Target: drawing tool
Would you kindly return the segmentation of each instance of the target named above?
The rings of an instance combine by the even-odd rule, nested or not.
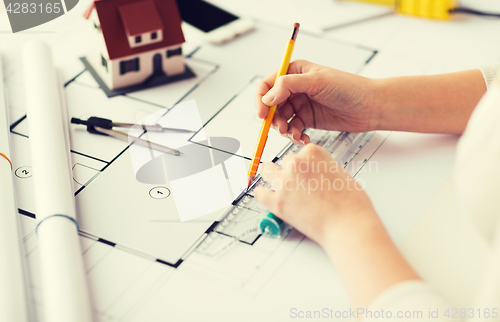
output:
[[[0,321],[9,321],[28,322],[28,312],[27,297],[23,264],[21,242],[19,232],[16,202],[13,179],[9,137],[10,135],[7,113],[6,99],[4,90],[2,64],[0,58],[0,128],[3,128],[0,132],[0,286]]]
[[[33,173],[33,183],[37,225],[36,230],[38,245],[41,283],[42,285],[45,320],[53,322],[85,322],[92,321],[92,314],[78,233],[68,146],[69,138],[64,123],[68,121],[63,116],[59,88],[50,50],[47,45],[39,42],[31,42],[24,47],[23,56],[27,112],[27,117],[30,133],[30,142]]]
[[[71,118],[71,123],[76,124],[81,124],[85,125],[90,126],[89,130],[92,134],[91,127],[94,126],[98,126],[102,128],[111,129],[114,127],[125,128],[140,127],[146,131],[159,132],[166,132],[168,131],[186,133],[193,133],[197,131],[176,128],[164,127],[159,124],[148,125],[142,124],[126,123],[114,122],[111,120],[103,118],[92,116],[87,120],[83,120],[76,118]]]
[[[153,125],[141,125],[141,128],[147,131],[156,132],[165,132],[170,131],[174,132],[187,133],[195,133],[196,131],[184,129],[165,127],[163,127],[159,124],[155,124]],[[112,125],[114,127],[127,128],[131,128],[137,126],[137,124],[127,123],[121,123],[113,122]]]
[[[177,156],[181,155],[181,151],[174,149],[146,140],[128,135],[128,134],[116,131],[106,129],[95,126],[96,130],[102,133],[113,137],[122,140],[131,142],[136,143],[142,146],[148,147],[155,150]]]
[[[147,131],[160,132],[169,131],[189,133],[194,133],[195,131],[173,128],[165,128],[158,124],[152,125],[145,125],[126,123],[115,123],[108,119],[95,117],[91,117],[87,120],[83,120],[76,118],[71,118],[71,123],[76,124],[82,124],[87,126],[87,131],[91,133],[106,135],[143,146],[177,156],[183,154],[178,150],[162,145],[137,137],[132,136],[122,132],[113,130],[113,127],[131,128],[134,127]]]
[[[457,8],[457,0],[443,0],[439,1],[429,0],[397,0],[396,3],[396,12],[398,13],[428,18],[432,19],[447,20],[451,19],[451,13],[453,9]]]
[[[219,256],[226,252],[239,241],[252,244],[261,235],[281,239],[286,238],[293,228],[271,212],[254,198],[255,187],[273,188],[258,174],[250,187],[244,189],[220,218],[218,223],[209,237],[205,238],[198,248],[198,252],[211,257]],[[367,145],[372,145],[367,150],[375,152],[374,146],[386,139],[379,136],[375,138],[375,132],[357,133],[330,131],[314,129],[308,129],[304,132],[311,138],[311,143],[323,147],[345,170],[353,162],[354,168],[359,161],[353,161]],[[273,160],[277,165],[281,165],[284,158],[288,155],[298,153],[304,146],[290,142]],[[361,169],[369,160],[368,156],[362,163]],[[257,221],[247,220],[252,217],[256,217]]]
[[[253,155],[251,164],[248,173],[248,187],[254,179],[259,166],[262,155],[268,136],[269,130],[271,126],[274,114],[276,110],[277,106],[272,106],[269,110],[267,115],[263,122],[259,135],[257,144]],[[299,23],[295,23],[283,57],[282,62],[274,83],[276,84],[277,79],[281,76],[286,75],[287,73],[299,28]]]
[[[273,213],[269,212],[267,215],[262,218],[259,224],[259,231],[264,235],[270,236],[273,237],[280,237],[280,236],[283,231],[285,226],[285,222],[279,218],[274,215]]]

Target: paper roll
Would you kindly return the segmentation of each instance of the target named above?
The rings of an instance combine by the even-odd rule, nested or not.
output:
[[[5,156],[0,156],[0,286],[0,321],[11,321],[28,322],[28,310],[24,272],[18,224],[17,209],[15,199],[13,176],[11,165],[8,158],[11,157],[10,151],[9,138],[10,134],[6,106],[1,59],[0,61],[0,150]]]
[[[84,322],[92,320],[92,316],[84,268],[78,236],[71,173],[68,160],[69,152],[66,146],[68,134],[63,124],[68,121],[63,118],[57,79],[48,45],[38,42],[31,42],[24,47],[23,55],[27,110],[27,116],[29,128],[37,222],[37,231],[45,320],[53,322]]]

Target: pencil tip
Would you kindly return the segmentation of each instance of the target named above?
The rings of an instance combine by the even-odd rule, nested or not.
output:
[[[250,175],[247,177],[247,187],[249,187],[253,181],[255,177],[256,176]]]

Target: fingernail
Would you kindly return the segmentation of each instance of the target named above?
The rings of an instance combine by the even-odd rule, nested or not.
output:
[[[300,143],[304,145],[305,145],[305,141],[304,140],[300,140]]]
[[[291,133],[287,133],[287,135],[292,141],[293,139],[293,134]]]
[[[271,90],[265,94],[262,98],[262,102],[266,104],[271,104],[273,101],[275,97],[275,96],[272,92],[272,90]]]

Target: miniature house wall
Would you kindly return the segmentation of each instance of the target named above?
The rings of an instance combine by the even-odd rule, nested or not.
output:
[[[107,86],[111,90],[143,83],[159,75],[170,77],[181,74],[185,72],[184,58],[182,54],[182,45],[184,38],[181,28],[181,22],[175,0],[95,0],[85,14],[89,27],[87,40],[88,48],[87,61],[96,73]]]

